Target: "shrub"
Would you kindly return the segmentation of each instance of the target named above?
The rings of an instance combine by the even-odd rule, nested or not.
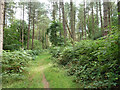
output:
[[[113,30],[112,34],[108,34],[107,36],[100,38],[96,40],[83,40],[78,43],[76,43],[74,47],[64,47],[60,53],[60,47],[59,50],[59,54],[57,57],[59,61],[59,64],[66,66],[66,67],[68,70],[68,75],[73,75],[75,76],[75,80],[74,81],[78,83],[83,84],[82,86],[85,88],[89,88],[93,87],[96,88],[107,87],[109,88],[114,86],[119,85],[120,74],[119,70],[120,70],[119,60],[118,53],[118,33],[114,31]]]

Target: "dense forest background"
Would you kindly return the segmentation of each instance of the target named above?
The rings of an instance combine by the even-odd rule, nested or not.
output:
[[[29,60],[35,60],[35,56],[36,56],[43,52],[49,52],[52,56],[53,61],[58,64],[66,68],[69,76],[75,76],[74,82],[80,83],[82,88],[92,88],[119,87],[120,79],[120,59],[119,55],[120,49],[120,42],[119,38],[120,32],[120,2],[114,2],[99,0],[96,2],[89,2],[85,0],[81,1],[79,4],[71,0],[68,2],[64,2],[64,0],[58,0],[54,1],[48,0],[48,4],[44,2],[36,1],[32,1],[26,2],[21,2],[23,1],[15,2],[16,1],[10,2],[4,2],[4,4],[1,4],[4,8],[0,10],[1,12],[3,9],[3,16],[1,20],[3,19],[3,24],[1,24],[1,29],[0,33],[1,37],[0,36],[1,42],[1,53],[2,51],[2,39],[3,41],[3,54],[2,65],[3,63],[2,71],[3,79],[4,77],[3,83],[7,83],[5,78],[11,74],[20,73],[24,72],[24,68],[27,64]],[[3,34],[3,40],[2,37],[2,32]],[[15,17],[20,17],[19,19]],[[18,13],[20,14],[15,14]]]

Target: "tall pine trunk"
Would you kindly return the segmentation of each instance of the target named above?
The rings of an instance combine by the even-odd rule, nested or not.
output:
[[[92,32],[93,38],[95,34],[94,25],[94,14],[93,5],[94,3],[92,1],[91,5],[92,3]]]
[[[6,21],[6,6],[7,6],[7,3],[6,2],[4,3],[4,20],[3,20],[3,30],[5,28],[5,21]],[[6,0],[5,0],[6,1]]]
[[[35,14],[35,10],[34,8],[33,17],[33,27],[32,40],[32,51],[34,48],[34,27],[35,19],[34,21]]]
[[[108,2],[104,2],[103,4],[104,14],[104,31],[103,35],[105,36],[107,33],[108,21]]]
[[[59,21],[61,24],[61,0],[59,0]],[[60,38],[61,36],[61,30],[60,32]]]
[[[75,40],[74,35],[75,37],[74,26],[74,17],[73,6],[73,2],[74,1],[70,0],[70,6],[71,8],[70,12],[71,20],[70,19],[71,28],[72,36],[73,40]]]
[[[101,26],[101,30],[103,34],[103,21],[102,17],[101,4],[101,0],[99,2],[99,6],[100,16]]]
[[[86,38],[86,14],[85,11],[86,13],[85,6],[85,0],[84,1],[84,23],[85,35],[85,40]]]
[[[108,2],[108,17],[109,27],[109,31],[111,31],[111,2]]]
[[[98,2],[96,2],[96,24],[99,25],[98,14]]]
[[[4,0],[1,0],[0,3],[0,60],[2,60],[2,56],[3,44],[3,26],[4,22],[3,24],[4,11]],[[0,74],[2,70],[0,68]],[[0,84],[0,90],[2,86]],[[0,81],[0,83],[1,83],[1,82]]]
[[[64,7],[64,2],[63,1],[61,2],[62,6],[62,13],[63,23],[64,35],[64,41],[66,44],[66,39],[65,41],[67,34],[67,32],[65,26],[65,20]]]
[[[28,36],[27,45],[27,49],[29,49],[30,36],[30,24],[31,12],[31,1],[29,4],[29,18],[28,31]]]
[[[23,4],[23,22],[22,35],[22,49],[24,45],[24,1]]]

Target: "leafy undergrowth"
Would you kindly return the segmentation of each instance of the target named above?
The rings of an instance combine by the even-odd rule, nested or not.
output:
[[[5,88],[34,88],[38,87],[39,88],[43,88],[42,79],[42,74],[40,70],[37,71],[36,69],[39,69],[37,68],[41,66],[39,66],[40,60],[39,61],[40,57],[37,57],[34,61],[30,61],[28,67],[26,67],[25,72],[24,71],[22,75],[23,77],[19,80],[14,79],[16,78],[11,78],[7,79],[8,81],[8,83],[6,82],[7,83],[3,83],[2,87]],[[3,79],[4,81],[4,78]]]
[[[68,75],[73,76],[75,77],[74,81],[77,83],[81,84],[82,88],[107,88],[116,87],[120,86],[120,67],[118,51],[119,51],[118,46],[120,42],[118,40],[118,32],[116,31],[112,31],[110,35],[109,33],[107,36],[100,38],[96,40],[83,40],[79,42],[75,43],[75,45],[74,47],[70,46],[62,47],[52,47],[51,50],[52,56],[57,59],[53,60],[56,62],[65,67],[68,71]]]

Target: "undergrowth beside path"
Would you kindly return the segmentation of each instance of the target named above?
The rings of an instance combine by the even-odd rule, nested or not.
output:
[[[54,64],[52,63],[50,59],[51,55],[47,53],[43,53],[37,57],[36,60],[32,61],[29,62],[29,66],[27,67],[26,68],[24,73],[24,77],[20,80],[19,81],[13,80],[11,78],[11,81],[5,84],[3,84],[3,88],[75,88],[77,87],[75,83],[72,82],[73,79],[72,78],[67,76],[66,71],[65,71],[59,67],[58,67]]]

